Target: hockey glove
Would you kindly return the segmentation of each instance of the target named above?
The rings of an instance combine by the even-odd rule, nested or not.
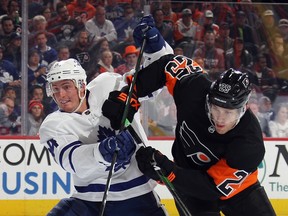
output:
[[[118,152],[117,161],[115,162],[119,163],[122,163],[129,160],[134,152],[135,152],[136,146],[134,142],[134,140],[131,135],[126,129],[115,136],[114,136],[107,138],[100,143],[99,146],[99,150],[103,157],[106,161],[111,163],[115,151],[117,150]]]
[[[156,27],[155,27],[153,18],[149,16],[144,16],[134,30],[133,33],[134,40],[137,47],[141,46],[144,40],[145,37],[146,39],[146,45],[144,48],[144,52],[147,53],[152,53],[156,52],[160,50],[165,46],[165,42],[161,34]]]
[[[121,91],[111,91],[107,100],[106,99],[102,107],[102,114],[110,120],[111,127],[115,130],[119,130],[121,125],[121,122],[125,107],[126,101],[128,96],[129,86],[124,86]],[[138,110],[140,106],[140,102],[139,104],[138,98],[135,92],[133,92],[129,105],[129,109],[128,113],[127,118],[130,122],[132,122],[133,118],[135,114]]]
[[[136,158],[138,165],[139,170],[145,175],[156,181],[160,181],[160,176],[156,173],[155,168],[152,163],[156,163],[156,167],[157,166],[162,169],[161,170],[164,176],[167,177],[170,182],[174,181],[175,175],[173,172],[175,166],[173,162],[168,159],[167,157],[157,150],[151,147],[150,146],[145,148],[142,146],[136,153]]]

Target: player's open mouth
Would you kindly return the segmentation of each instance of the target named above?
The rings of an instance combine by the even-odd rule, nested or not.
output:
[[[216,127],[219,128],[224,128],[226,126],[221,124],[222,125],[218,124],[216,124]]]
[[[64,104],[64,105],[68,103],[69,102],[71,101],[69,100],[62,100],[58,101],[62,104]]]

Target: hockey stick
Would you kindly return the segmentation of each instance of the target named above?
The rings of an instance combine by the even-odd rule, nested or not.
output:
[[[181,199],[172,183],[167,179],[161,170],[161,168],[157,166],[156,162],[153,154],[153,162],[151,162],[151,164],[160,179],[169,191],[173,197],[178,206],[181,210],[184,216],[192,216],[188,209],[184,203]],[[145,148],[146,146],[142,141],[141,139],[135,131],[132,126],[130,126],[126,128],[128,129],[128,130],[137,144],[143,144]]]
[[[132,82],[129,89],[128,95],[126,101],[124,110],[123,115],[121,120],[120,131],[123,131],[126,125],[126,121],[128,114],[130,102],[132,95],[134,86],[135,86],[137,76],[140,69],[141,62],[145,46],[146,46],[146,38],[145,36],[140,50],[135,69],[135,72],[133,76]],[[111,184],[112,177],[115,166],[117,159],[119,148],[116,148],[115,152],[114,152],[111,164],[111,168],[109,171],[108,177],[107,178],[106,185],[100,209],[100,213],[99,216],[103,216],[106,205],[108,192],[110,188]],[[127,122],[128,125],[130,123],[128,122]]]

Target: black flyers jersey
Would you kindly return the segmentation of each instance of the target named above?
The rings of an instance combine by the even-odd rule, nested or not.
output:
[[[206,198],[205,191],[190,187],[191,191],[184,189],[187,180],[198,181],[196,185],[200,187],[208,183],[212,186],[206,190],[209,197],[209,190],[214,190],[218,192],[220,199],[228,199],[242,191],[256,182],[257,182],[257,167],[263,159],[265,152],[261,129],[257,120],[250,110],[246,111],[238,124],[231,130],[225,134],[220,135],[215,130],[208,117],[206,109],[206,96],[210,88],[211,82],[198,64],[192,60],[184,56],[166,55],[139,72],[136,83],[138,97],[145,96],[166,85],[170,93],[173,97],[177,108],[177,124],[175,134],[175,140],[172,149],[172,153],[176,164],[181,168],[176,176],[178,187],[187,193],[196,194],[198,190],[201,195],[197,194],[195,195]],[[181,179],[182,173],[185,177]],[[189,174],[192,178],[188,178]]]

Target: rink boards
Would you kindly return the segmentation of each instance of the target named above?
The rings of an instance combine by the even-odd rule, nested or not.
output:
[[[38,139],[30,139],[23,137],[22,138],[2,139],[0,141],[0,202],[0,216],[44,216],[61,198],[70,196],[73,189],[71,175],[63,171],[53,160],[46,149],[41,146]],[[277,216],[288,216],[288,139],[271,139],[265,140],[266,154],[264,159],[259,166],[259,179],[264,187],[277,213]],[[164,186],[159,185],[156,189],[162,200],[169,212],[169,215],[174,216],[178,215],[171,195]],[[172,140],[150,140],[149,145],[153,146],[171,158],[171,151]]]

